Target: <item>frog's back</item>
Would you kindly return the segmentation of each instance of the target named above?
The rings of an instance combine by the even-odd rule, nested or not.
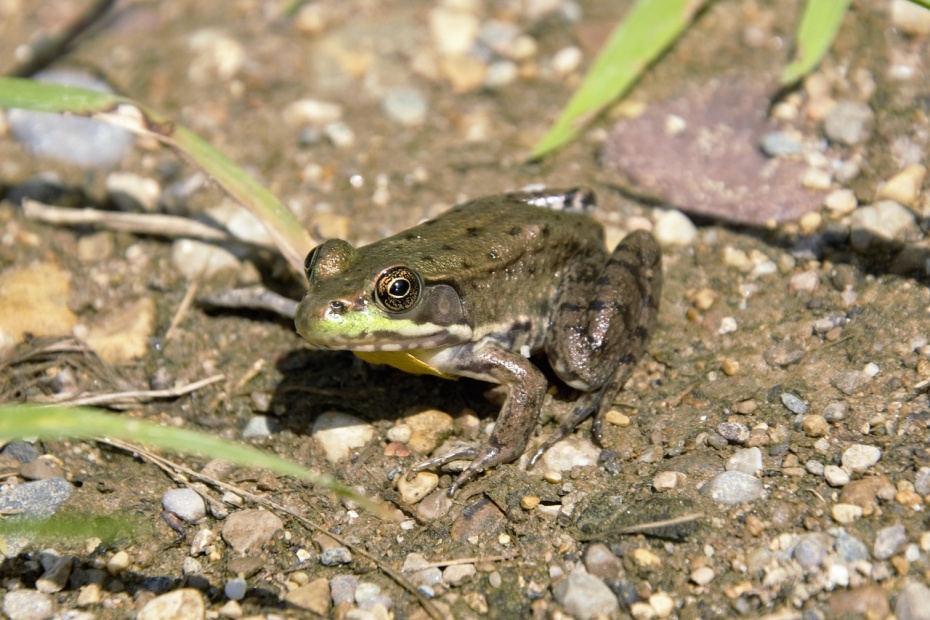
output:
[[[456,280],[487,280],[489,274],[519,267],[525,272],[544,262],[549,271],[559,271],[558,263],[570,261],[577,252],[603,253],[603,228],[587,213],[593,209],[593,194],[588,190],[579,190],[514,193],[482,198],[459,205],[433,219],[364,248],[417,266],[421,274],[426,280],[442,281],[447,274],[455,274]]]

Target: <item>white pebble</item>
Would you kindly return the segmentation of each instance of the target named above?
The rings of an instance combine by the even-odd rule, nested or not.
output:
[[[875,446],[863,444],[855,444],[843,451],[842,460],[842,464],[843,468],[850,472],[861,472],[865,471],[874,465],[880,460],[882,453],[881,449]]]
[[[827,483],[832,487],[842,487],[850,482],[850,475],[844,470],[842,468],[835,465],[826,465],[824,469],[823,475]]]
[[[685,214],[677,210],[660,210],[655,218],[654,235],[662,246],[684,246],[691,245],[696,237],[697,229]]]

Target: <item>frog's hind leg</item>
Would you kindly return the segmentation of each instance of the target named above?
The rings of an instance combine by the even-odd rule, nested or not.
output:
[[[602,440],[602,419],[643,353],[656,321],[662,286],[661,253],[655,239],[646,232],[639,231],[630,234],[618,245],[602,270],[594,274],[589,266],[581,265],[567,276],[565,284],[560,292],[554,324],[546,343],[547,353],[557,374],[568,384],[585,392],[553,436],[549,438],[533,456],[531,464],[535,463],[547,449],[572,431],[580,423],[596,412],[593,433],[598,442]],[[588,304],[580,305],[577,300],[588,300]]]

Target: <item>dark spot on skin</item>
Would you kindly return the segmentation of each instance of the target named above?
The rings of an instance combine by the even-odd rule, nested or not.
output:
[[[470,237],[476,237],[480,236],[481,232],[481,228],[479,227],[469,227],[467,228],[466,229],[466,234]]]
[[[545,225],[544,225],[541,231],[542,236],[544,237],[548,237],[551,233],[550,228],[548,224],[547,224]]]
[[[588,306],[589,310],[592,310],[598,312],[607,309],[608,305],[605,301],[594,299]]]
[[[441,246],[441,250],[445,252],[454,252],[455,248],[452,246],[448,244],[444,244]]]
[[[420,260],[427,262],[435,262],[436,259],[430,255],[426,255],[421,257]]]
[[[465,269],[469,269],[471,268],[471,264],[467,258],[462,258],[461,263],[462,268]]]
[[[522,230],[520,227],[514,226],[516,227],[511,228],[509,232],[510,236],[519,236],[522,234]]]
[[[412,233],[408,233],[404,235],[403,239],[410,241],[411,241],[415,240],[419,238],[419,235]]]
[[[580,305],[573,303],[569,302],[565,302],[560,305],[560,311],[564,311],[575,312],[580,310]]]

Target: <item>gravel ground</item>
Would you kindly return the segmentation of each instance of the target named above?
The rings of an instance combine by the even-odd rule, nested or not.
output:
[[[930,499],[930,242],[930,195],[923,189],[930,138],[925,74],[930,66],[930,14],[899,0],[856,2],[833,50],[819,71],[764,112],[753,145],[733,145],[743,134],[688,132],[721,116],[710,82],[756,91],[783,63],[799,3],[715,2],[624,102],[572,146],[536,165],[522,162],[574,88],[626,4],[565,0],[310,2],[287,14],[278,2],[121,3],[53,66],[70,79],[100,80],[184,123],[256,175],[318,236],[368,243],[468,198],[533,184],[594,186],[610,243],[639,228],[651,229],[663,245],[666,284],[657,332],[609,417],[603,449],[591,443],[589,425],[557,444],[531,472],[523,462],[496,468],[448,500],[449,471],[424,472],[407,482],[403,469],[453,442],[486,438],[502,395],[484,384],[415,377],[304,347],[291,322],[257,312],[220,312],[197,305],[173,321],[194,281],[199,294],[259,283],[295,298],[301,290],[280,261],[246,246],[47,225],[25,217],[19,201],[26,195],[55,205],[176,214],[225,223],[242,238],[262,242],[263,229],[195,171],[156,145],[78,126],[76,142],[43,149],[36,119],[9,111],[0,121],[0,402],[18,402],[131,389],[168,389],[224,372],[227,379],[178,398],[130,407],[125,414],[241,440],[338,477],[394,507],[396,519],[382,521],[327,492],[268,474],[177,456],[183,466],[231,486],[180,483],[132,452],[95,442],[13,442],[0,449],[0,510],[44,518],[54,514],[115,515],[135,532],[81,539],[3,536],[2,611],[13,620],[54,617],[233,618],[244,617],[425,618],[428,608],[390,577],[392,569],[410,581],[439,617],[638,618],[929,618],[930,530],[923,512]],[[688,188],[714,185],[707,161],[626,159],[681,134],[722,140],[794,175],[793,195],[815,196],[809,211],[788,220],[771,200],[755,200],[751,212],[723,211],[718,200]],[[55,30],[92,3],[0,1],[0,72],[8,73],[40,29]],[[535,442],[546,438],[571,403],[571,392],[559,385],[549,397]]]

